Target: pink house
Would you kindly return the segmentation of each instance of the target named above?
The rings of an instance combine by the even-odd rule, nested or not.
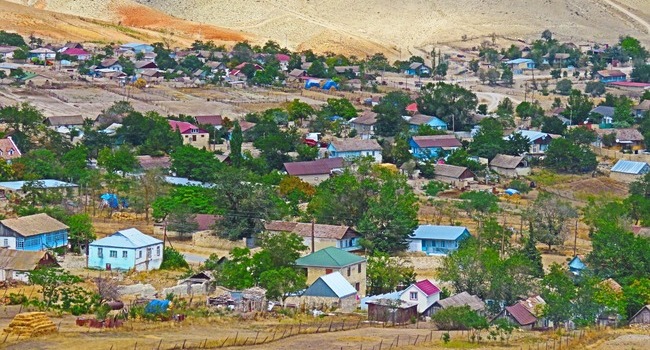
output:
[[[62,54],[63,54],[71,56],[76,58],[81,61],[88,60],[92,57],[91,53],[90,53],[83,49],[79,48],[69,48],[62,52]]]

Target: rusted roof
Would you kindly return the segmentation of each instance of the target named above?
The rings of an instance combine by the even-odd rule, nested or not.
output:
[[[217,215],[205,214],[196,214],[194,221],[198,224],[197,230],[200,231],[210,230],[215,225],[216,221],[221,219],[222,217]]]
[[[526,308],[529,312],[535,316],[539,315],[543,312],[542,308],[546,303],[542,297],[538,295],[534,295],[524,300],[518,302],[522,305],[522,306]]]
[[[42,260],[47,261],[52,265],[58,265],[53,257],[49,253],[41,251],[32,251],[16,250],[5,248],[0,248],[0,269],[18,271],[31,271],[38,267]]]
[[[289,232],[294,233],[302,237],[311,237],[312,231],[312,223],[301,223],[277,221],[273,221],[265,224],[265,229],[269,231],[284,232]],[[336,240],[343,239],[347,232],[352,229],[348,226],[343,226],[320,224],[314,224],[313,228],[314,230],[314,238],[338,239]]]
[[[288,174],[293,176],[318,175],[330,174],[333,169],[342,168],[344,164],[343,158],[336,157],[338,158],[328,158],[311,161],[295,162],[284,163],[284,166]]]
[[[537,320],[535,316],[529,312],[522,304],[518,303],[514,305],[506,307],[506,312],[512,316],[516,320],[519,325],[524,326],[534,324]]]
[[[435,172],[435,176],[441,176],[461,179],[468,178],[473,178],[474,174],[466,167],[462,167],[453,165],[443,164],[434,164]]]
[[[614,279],[610,278],[606,279],[599,283],[599,285],[608,287],[613,291],[617,293],[621,293],[622,292],[622,288],[620,284],[615,281]]]
[[[5,138],[0,139],[0,158],[7,160],[18,158],[21,156],[21,153],[17,146],[14,142],[10,136]]]
[[[366,111],[360,116],[350,121],[351,124],[368,125],[373,125],[376,123],[377,117],[377,113],[370,111]]]
[[[435,117],[422,114],[414,114],[408,121],[409,124],[414,125],[423,125],[428,123]]]
[[[51,116],[46,118],[46,123],[52,126],[78,125],[83,125],[85,119],[80,115],[72,115],[70,116]]]
[[[195,116],[195,119],[198,125],[204,125],[221,126],[223,123],[223,119],[221,115],[202,115],[200,116]]]
[[[515,169],[523,161],[524,157],[522,156],[514,156],[499,154],[488,164],[491,166],[507,169]]]
[[[331,141],[331,145],[333,145],[337,152],[365,151],[381,151],[382,149],[378,142],[373,139],[366,140],[358,139],[335,139]]]
[[[16,218],[1,220],[0,223],[4,226],[19,234],[24,237],[32,236],[47,233],[63,230],[67,230],[68,226],[49,216],[43,213]]]
[[[460,147],[462,146],[461,142],[453,135],[432,135],[428,136],[414,136],[413,140],[419,147],[424,148],[428,148],[439,147],[444,149]]]
[[[477,311],[485,309],[485,304],[478,296],[470,294],[466,292],[462,292],[452,296],[438,301],[435,303],[444,308],[465,306],[465,305],[469,306],[471,310]]]

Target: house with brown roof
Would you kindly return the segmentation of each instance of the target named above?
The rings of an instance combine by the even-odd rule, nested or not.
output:
[[[601,70],[596,73],[596,77],[600,82],[607,83],[617,82],[621,81],[625,81],[627,76],[625,73],[619,70]]]
[[[68,244],[68,226],[49,216],[43,213],[4,220],[0,220],[0,241],[3,247],[19,250],[36,251],[47,250],[65,246]]]
[[[357,134],[363,139],[368,139],[374,135],[374,127],[377,121],[377,113],[370,111],[365,111],[361,116],[354,118],[349,121],[349,124],[352,129],[356,130]]]
[[[430,316],[441,310],[451,307],[457,307],[468,306],[472,310],[481,313],[485,311],[486,305],[478,296],[469,294],[468,292],[462,292],[446,298],[439,300],[432,304],[427,311]]]
[[[10,135],[6,137],[0,139],[0,158],[4,159],[7,163],[11,163],[12,160],[21,157],[22,153],[14,142]]]
[[[333,171],[335,170],[344,168],[344,158],[325,158],[317,160],[309,161],[284,163],[285,170],[290,176],[295,176],[308,183],[313,185],[317,185],[329,178]]]
[[[604,141],[605,135],[615,134],[615,138],[614,142],[609,148],[616,150],[627,150],[636,153],[641,150],[645,149],[644,141],[644,137],[637,129],[631,128],[624,128],[620,129],[598,129],[597,132],[598,136],[597,145],[601,147],[607,146]]]
[[[434,179],[443,182],[447,183],[455,187],[459,188],[463,188],[469,185],[470,182],[474,181],[475,175],[473,172],[466,167],[444,164],[434,164],[435,172]]]
[[[415,136],[411,137],[408,141],[412,155],[419,159],[426,159],[443,157],[446,154],[463,146],[460,141],[452,134],[450,135],[441,135]]]
[[[650,100],[644,100],[637,105],[633,107],[633,110],[635,114],[635,117],[639,118],[643,117],[646,112],[647,114],[649,110],[650,112]]]
[[[358,241],[360,236],[353,228],[346,226],[319,224],[303,223],[280,221],[270,221],[265,224],[265,230],[272,233],[285,232],[294,233],[303,238],[303,243],[310,248],[312,247],[312,232],[314,239],[314,249],[319,250],[328,247],[335,247],[347,251],[355,251],[361,249]]]
[[[523,300],[518,301],[513,305],[505,307],[492,321],[499,319],[506,319],[520,328],[528,330],[535,328],[547,328],[553,324],[542,317],[543,312],[543,308],[546,303],[539,295],[535,295]]]
[[[5,247],[0,249],[0,281],[8,281],[6,280],[20,281],[25,283],[29,282],[29,272],[33,271],[38,268],[45,267],[58,267],[59,265],[54,256],[47,252],[41,251],[27,251],[10,249]]]
[[[208,125],[212,126],[216,129],[221,129],[223,126],[223,117],[220,115],[202,115],[198,116],[195,116],[194,118],[197,124],[200,125]]]
[[[65,127],[69,129],[74,128],[82,128],[85,120],[82,115],[70,115],[66,116],[51,116],[46,118],[44,122],[47,125],[54,128]]]
[[[424,126],[428,126],[436,130],[447,130],[448,128],[447,123],[436,117],[422,114],[416,114],[410,117],[405,117],[409,125],[409,131],[417,132],[420,127]]]
[[[376,163],[382,163],[382,149],[378,142],[373,139],[364,140],[362,139],[351,138],[347,139],[333,139],[330,143],[327,149],[330,157],[339,157],[344,158],[347,160],[353,160],[362,157],[372,157]]]
[[[531,169],[527,161],[524,156],[514,156],[498,154],[490,161],[489,165],[489,169],[505,177],[512,178],[516,178],[521,176],[525,176],[530,175]]]

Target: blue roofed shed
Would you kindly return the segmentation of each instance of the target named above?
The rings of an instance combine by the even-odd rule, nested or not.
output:
[[[409,251],[416,252],[424,252],[427,254],[441,254],[445,255],[459,248],[460,242],[470,237],[471,235],[466,227],[458,226],[424,225],[420,225],[414,232],[412,236],[409,240]]]
[[[640,177],[650,172],[650,166],[645,162],[641,162],[622,160],[620,160],[611,168],[610,177],[618,181],[630,183],[636,180]]]
[[[323,304],[331,304],[336,306],[343,310],[351,311],[356,309],[357,303],[356,297],[357,291],[343,276],[340,272],[334,272],[320,277],[306,289],[302,296],[307,299],[309,304],[318,304],[319,300]]]
[[[134,269],[140,271],[146,271],[160,268],[163,258],[163,241],[147,235],[134,228],[124,229],[111,235],[90,243],[89,247],[88,268],[129,270]]]

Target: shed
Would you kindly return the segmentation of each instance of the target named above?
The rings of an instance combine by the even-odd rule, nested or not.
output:
[[[491,160],[489,164],[490,169],[503,176],[511,178],[516,178],[520,176],[525,176],[529,175],[531,170],[527,162],[523,156],[513,156],[509,155],[497,154],[494,159]]]
[[[632,324],[642,324],[646,325],[650,324],[650,305],[645,305],[630,319],[629,323]]]
[[[468,186],[470,182],[474,180],[475,175],[469,168],[465,167],[458,166],[445,164],[434,164],[435,172],[435,179],[452,185],[456,187],[461,188]]]
[[[619,160],[611,169],[610,178],[623,182],[630,183],[636,181],[640,177],[650,172],[650,166],[645,162],[640,162],[623,160]]]
[[[29,251],[15,250],[7,248],[0,248],[0,281],[11,280],[16,280],[24,282],[28,282],[29,272],[41,267],[46,267],[59,266],[54,256],[47,252],[41,251]]]
[[[368,307],[368,320],[371,321],[382,322],[396,324],[402,324],[410,322],[413,319],[418,317],[417,307],[418,303],[403,301],[399,299],[379,299],[375,300],[367,301]]]
[[[515,324],[521,328],[529,330],[533,328],[538,319],[530,312],[520,303],[517,303],[511,306],[507,306],[496,318],[503,318],[508,319],[511,323]]]
[[[320,277],[306,289],[302,296],[308,304],[328,304],[339,308],[346,311],[351,311],[355,309],[357,305],[356,296],[358,291],[338,272],[334,272]]]
[[[485,309],[485,304],[478,296],[470,294],[466,292],[462,292],[452,296],[435,302],[430,308],[430,314],[433,315],[438,311],[450,307],[454,307],[469,306],[471,310],[479,312],[483,312]]]
[[[577,255],[568,263],[569,269],[574,275],[580,275],[582,271],[586,268],[586,266],[583,261],[584,257],[582,257],[578,255]]]

